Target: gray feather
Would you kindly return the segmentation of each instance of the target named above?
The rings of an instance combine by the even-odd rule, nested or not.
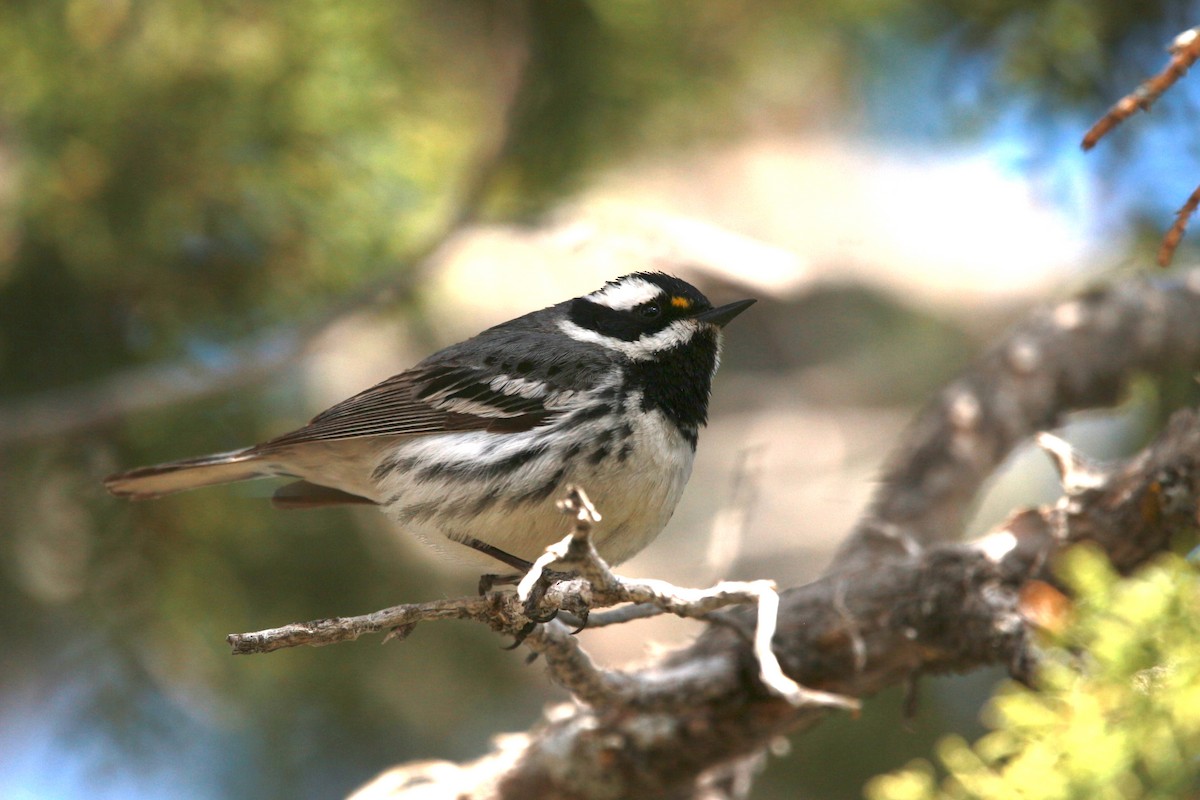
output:
[[[113,495],[135,499],[148,499],[188,489],[261,477],[271,474],[264,466],[251,448],[239,450],[144,467],[111,476],[105,479],[105,486]]]

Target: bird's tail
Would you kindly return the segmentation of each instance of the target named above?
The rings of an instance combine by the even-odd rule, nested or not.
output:
[[[140,500],[153,498],[179,491],[217,484],[270,476],[275,473],[269,469],[259,453],[254,452],[254,447],[140,468],[110,476],[104,482],[108,491],[117,496]]]

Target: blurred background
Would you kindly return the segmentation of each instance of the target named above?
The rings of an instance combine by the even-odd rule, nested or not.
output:
[[[1085,157],[1077,144],[1090,122],[1166,62],[1165,45],[1200,19],[1197,3],[1040,0],[889,2],[742,0],[435,2],[292,0],[6,0],[0,7],[0,688],[0,796],[7,798],[320,798],[341,796],[398,761],[480,756],[494,733],[527,728],[561,693],[491,632],[465,623],[424,624],[404,643],[360,642],[232,659],[225,634],[473,591],[476,575],[438,563],[370,509],[273,512],[267,483],[222,487],[137,505],[108,498],[99,479],[117,469],[238,447],[294,428],[323,408],[486,326],[586,291],[632,269],[665,268],[699,284],[716,303],[751,295],[761,302],[731,326],[693,481],[668,531],[622,571],[700,586],[721,578],[773,578],[788,586],[815,576],[866,501],[887,447],[927,396],[1031,305],[1150,268],[1158,238],[1200,178],[1193,130],[1200,83],[1188,79]],[[898,695],[876,697],[858,719],[835,718],[772,759],[754,797],[858,798],[864,779],[922,754],[947,729],[976,735],[978,710],[999,674],[925,681],[917,717],[905,721]],[[1192,388],[1141,386],[1122,412],[1073,423],[1067,437],[1098,457],[1129,451]],[[661,620],[580,635],[607,665],[631,664],[696,635],[691,623]],[[1013,506],[1054,496],[1052,472],[1035,454],[1019,453],[982,503],[977,528],[996,522]],[[1176,260],[1194,260],[1191,239]]]

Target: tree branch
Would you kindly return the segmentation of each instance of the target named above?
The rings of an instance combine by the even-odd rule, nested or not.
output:
[[[798,683],[842,696],[861,697],[922,674],[969,670],[987,664],[1003,664],[1019,679],[1030,674],[1029,628],[1021,606],[1021,588],[1031,579],[1048,580],[1054,554],[1070,543],[1087,541],[1104,548],[1120,569],[1130,569],[1163,551],[1173,536],[1195,532],[1200,489],[1200,420],[1194,412],[1180,412],[1146,451],[1121,465],[1098,467],[1051,439],[1042,439],[1063,475],[1064,497],[1056,505],[1019,512],[988,535],[970,544],[945,543],[959,536],[965,512],[983,480],[1014,446],[1036,431],[1056,424],[1067,411],[1115,403],[1132,374],[1200,364],[1200,277],[1193,275],[1180,282],[1127,282],[1031,315],[923,410],[896,450],[872,506],[823,579],[782,593],[774,650],[787,676]],[[438,764],[437,792],[467,798],[696,797],[702,782],[712,791],[712,770],[750,762],[774,736],[816,724],[827,710],[789,704],[763,686],[753,645],[744,634],[755,622],[750,609],[734,608],[718,614],[724,625],[710,627],[695,643],[642,670],[622,674],[616,695],[592,690],[587,704],[553,709],[532,732],[506,738],[497,751],[470,765]],[[355,798],[404,797],[416,774],[400,768],[361,790]],[[672,686],[670,706],[629,704],[629,692],[641,690],[661,700],[661,686]],[[541,626],[528,638],[532,647],[562,632],[557,623]]]
[[[1073,299],[1034,312],[942,390],[923,408],[886,461],[878,488],[866,513],[859,519],[828,569],[849,572],[884,559],[906,556],[932,544],[960,538],[966,516],[981,486],[1013,449],[1039,432],[1059,426],[1068,412],[1117,404],[1132,377],[1141,373],[1160,374],[1170,368],[1200,367],[1200,272],[1193,272],[1171,281],[1132,280],[1085,293]]]
[[[1191,28],[1177,35],[1169,48],[1171,58],[1163,70],[1145,81],[1111,107],[1086,133],[1081,144],[1082,150],[1090,150],[1106,135],[1119,124],[1140,111],[1149,111],[1152,104],[1156,101],[1172,86],[1187,73],[1188,69],[1200,58],[1200,28]]]
[[[578,699],[595,705],[668,708],[693,701],[688,681],[648,686],[629,680],[620,672],[598,670],[563,624],[548,618],[563,609],[573,609],[586,621],[591,609],[623,604],[650,605],[677,616],[704,619],[720,609],[737,604],[754,604],[757,609],[752,645],[762,686],[795,706],[812,705],[857,709],[855,701],[800,686],[785,675],[770,646],[776,629],[779,598],[772,581],[722,582],[706,590],[680,588],[659,580],[634,580],[615,575],[595,550],[591,537],[592,528],[602,519],[582,488],[571,486],[558,507],[574,520],[572,531],[537,560],[518,585],[516,594],[494,592],[486,595],[397,606],[362,616],[326,619],[226,637],[235,655],[262,653],[300,645],[320,646],[355,639],[366,633],[388,632],[388,639],[408,637],[418,622],[441,619],[469,619],[488,624],[495,630],[517,636],[517,644],[527,643],[534,653],[545,655],[551,676]],[[561,574],[548,572],[551,566],[565,567],[579,576],[576,580],[561,580]],[[533,620],[547,621],[540,629]]]

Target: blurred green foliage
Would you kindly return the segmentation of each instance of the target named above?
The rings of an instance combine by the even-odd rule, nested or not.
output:
[[[948,774],[940,780],[930,763],[918,760],[899,772],[876,779],[866,789],[870,800],[959,800],[992,798],[1164,800],[1194,795],[1200,785],[1200,591],[1195,567],[1178,556],[1164,557],[1126,580],[1115,573],[1102,553],[1079,546],[1067,554],[1061,574],[1077,596],[1072,621],[1044,652],[1034,689],[1010,683],[991,702],[984,720],[994,730],[971,745],[955,735],[943,739],[936,751]]]
[[[0,5],[0,118],[3,122],[3,222],[0,239],[0,357],[6,394],[100,375],[123,350],[145,359],[169,354],[189,335],[218,340],[312,309],[374,274],[393,268],[451,201],[454,174],[471,154],[486,99],[469,68],[429,70],[431,64],[452,64],[457,35],[415,3],[389,3],[251,2],[72,0],[65,2],[13,2]],[[37,346],[33,336],[50,337],[65,356],[50,364],[21,356]]]
[[[1000,74],[1048,99],[1111,101],[1129,82],[1115,67],[1128,47],[1158,35],[1168,4],[932,2],[918,15],[896,2],[557,2],[349,2],[65,0],[15,0],[0,5],[0,299],[0,395],[98,376],[115,360],[163,358],[191,341],[217,342],[318,307],[368,278],[403,269],[407,254],[450,213],[487,137],[497,135],[512,61],[525,63],[525,78],[498,161],[490,206],[496,214],[527,216],[578,185],[598,166],[633,152],[674,147],[756,123],[748,107],[805,106],[801,96],[824,80],[827,93],[852,93],[857,74],[879,68],[871,31],[882,29],[955,40],[965,49],[995,54]],[[22,355],[37,349],[36,337],[53,337],[63,355],[50,363]]]
[[[927,16],[917,14],[912,19],[936,38],[944,35],[947,25],[954,27],[959,44],[967,48],[987,51],[997,60],[997,78],[1017,86],[1036,86],[1040,102],[1050,105],[1064,100],[1075,104],[1107,99],[1109,104],[1132,89],[1136,81],[1161,67],[1160,62],[1138,63],[1127,58],[1131,48],[1158,50],[1159,61],[1165,63],[1165,48],[1174,34],[1195,23],[1183,13],[1183,4],[1161,0],[1140,3],[1086,2],[1079,0],[1002,0],[981,3],[970,0],[935,0],[930,5],[938,11]],[[1163,27],[1163,20],[1171,20],[1179,26],[1174,32]]]

